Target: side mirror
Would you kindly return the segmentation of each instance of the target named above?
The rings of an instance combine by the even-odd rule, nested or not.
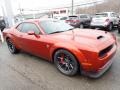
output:
[[[35,32],[33,31],[28,31],[28,35],[35,35]]]

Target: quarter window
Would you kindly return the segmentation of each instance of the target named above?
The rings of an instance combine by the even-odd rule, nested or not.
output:
[[[113,14],[112,12],[111,17],[117,17],[117,16],[114,12]]]
[[[16,29],[20,31],[22,30],[23,24],[19,24]]]

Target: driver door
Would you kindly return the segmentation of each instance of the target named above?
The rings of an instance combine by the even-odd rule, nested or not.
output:
[[[23,28],[22,26],[22,30],[20,30],[19,35],[19,43],[21,47],[21,49],[35,55],[42,57],[46,56],[48,53],[48,51],[46,47],[46,42],[44,40],[44,35],[41,35],[41,33],[39,29],[36,24],[32,23],[24,23]],[[36,34],[32,35],[29,35],[28,32],[30,31],[32,31]]]
[[[29,35],[28,32],[30,31],[34,31],[34,24],[30,23],[23,23],[22,29],[19,31],[19,43],[21,47],[21,49],[28,52],[32,52],[30,42],[31,44],[34,43],[33,39],[31,38],[34,38],[33,35]]]

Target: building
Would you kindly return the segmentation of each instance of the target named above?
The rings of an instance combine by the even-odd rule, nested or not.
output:
[[[70,15],[70,11],[69,8],[58,8],[54,9],[51,9],[50,12],[51,17],[58,19],[62,17],[65,17]]]

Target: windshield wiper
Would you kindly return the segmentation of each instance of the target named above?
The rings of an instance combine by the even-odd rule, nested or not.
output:
[[[51,34],[63,32],[65,31],[54,31],[56,32],[49,33]]]
[[[65,31],[57,31],[53,32],[48,34],[51,34],[58,33],[65,32]],[[67,31],[75,29],[76,28],[71,28],[67,30],[65,30]]]
[[[69,31],[74,29],[76,28],[71,28],[66,31]]]

